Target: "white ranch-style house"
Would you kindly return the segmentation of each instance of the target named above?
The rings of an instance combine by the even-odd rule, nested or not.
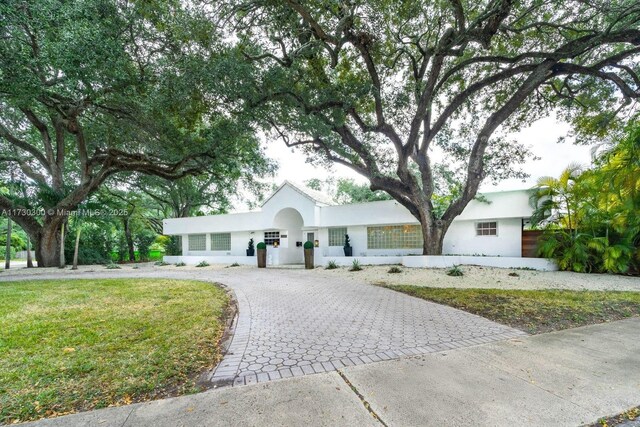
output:
[[[230,264],[234,263],[256,265],[256,256],[247,256],[248,241],[253,238],[255,245],[264,241],[267,246],[267,265],[303,264],[303,242],[310,241],[315,243],[315,265],[325,265],[330,259],[341,265],[348,265],[356,258],[362,264],[402,264],[409,267],[444,267],[460,264],[472,264],[503,267],[523,267],[547,270],[555,269],[555,265],[548,260],[522,257],[522,244],[523,228],[532,213],[527,190],[483,193],[483,201],[473,200],[452,224],[444,239],[444,256],[422,256],[422,236],[419,224],[407,209],[394,200],[342,205],[337,205],[326,195],[286,180],[262,205],[260,210],[242,213],[171,219],[164,220],[164,234],[180,236],[182,251],[180,256],[165,256],[165,262],[195,264],[201,262]],[[345,234],[349,234],[353,257],[344,257]]]

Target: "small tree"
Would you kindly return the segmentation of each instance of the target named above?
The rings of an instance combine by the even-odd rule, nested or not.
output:
[[[350,239],[348,234],[345,234],[344,250],[345,256],[352,256],[352,248],[350,243]]]

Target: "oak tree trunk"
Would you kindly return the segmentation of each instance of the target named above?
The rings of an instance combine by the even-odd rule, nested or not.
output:
[[[38,267],[59,267],[60,255],[59,251],[60,247],[59,242],[60,238],[58,226],[43,228],[40,232],[37,241],[35,252]]]
[[[434,221],[432,220],[421,220],[421,226],[423,238],[423,255],[442,255],[443,249],[443,240],[449,225],[445,221],[439,220]]]
[[[65,254],[61,254],[62,240],[61,232],[65,222],[63,217],[52,216],[54,217],[46,217],[41,228],[34,233],[30,232],[33,238],[36,243],[35,248],[35,256],[38,263],[38,267],[61,267],[61,257]]]
[[[60,241],[59,262],[59,268],[65,268],[66,264],[65,256],[64,251],[65,226],[63,222],[60,227]]]

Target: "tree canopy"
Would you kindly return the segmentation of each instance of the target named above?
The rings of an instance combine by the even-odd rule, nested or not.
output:
[[[234,48],[239,71],[247,83],[236,90],[262,126],[289,146],[303,149],[310,157],[350,167],[370,180],[372,190],[384,190],[409,210],[422,224],[426,254],[440,254],[444,235],[451,222],[475,196],[482,180],[524,176],[517,166],[531,155],[527,148],[507,138],[508,134],[558,109],[570,119],[604,126],[640,95],[637,58],[640,51],[640,3],[630,0],[569,1],[451,0],[439,2],[374,0],[324,1],[222,0],[224,20],[232,22]],[[448,199],[437,193],[437,182],[443,179],[448,183]],[[233,87],[235,79],[229,75],[226,85]]]
[[[212,22],[196,9],[184,7],[178,2],[159,0],[151,2],[114,2],[101,0],[41,1],[7,0],[0,7],[0,180],[20,183],[22,190],[12,195],[0,195],[0,209],[15,219],[36,243],[36,256],[40,265],[56,265],[59,251],[59,234],[68,217],[60,212],[73,210],[108,179],[133,183],[135,175],[142,174],[173,180],[189,176],[206,176],[206,180],[216,180],[222,187],[245,176],[259,175],[270,170],[251,127],[241,116],[228,114],[224,97],[215,84],[219,77],[210,71],[217,60],[215,53],[216,32]],[[45,209],[38,215],[25,215],[23,208]]]

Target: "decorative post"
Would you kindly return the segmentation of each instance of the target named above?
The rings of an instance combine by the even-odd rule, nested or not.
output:
[[[257,244],[257,260],[258,268],[266,268],[266,264],[267,254],[266,244],[263,242],[261,242]]]
[[[304,243],[304,251],[305,269],[314,269],[314,246],[313,242],[309,241],[308,241]]]

